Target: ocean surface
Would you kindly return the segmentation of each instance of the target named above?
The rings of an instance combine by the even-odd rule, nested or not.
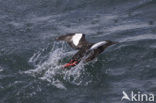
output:
[[[156,95],[156,0],[0,0],[0,103],[121,103],[121,99],[123,95],[122,92],[125,91],[128,95],[131,91],[145,93],[152,93]],[[73,33],[75,32],[80,32],[86,34],[87,41],[94,42],[105,40],[119,41],[117,42],[121,42],[108,48],[100,55],[95,59],[87,64],[81,63],[76,66],[71,68],[70,70],[62,69],[62,65],[69,61],[76,51],[72,49],[64,42],[56,42],[55,37],[69,33]],[[129,103],[129,101],[125,100],[122,103]],[[140,103],[149,103],[144,101]]]

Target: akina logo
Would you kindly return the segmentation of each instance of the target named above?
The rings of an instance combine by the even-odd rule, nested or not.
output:
[[[136,101],[141,102],[145,101],[150,102],[154,102],[155,100],[155,95],[152,93],[142,93],[138,91],[137,93],[134,93],[132,90],[130,94],[127,94],[124,90],[122,93],[123,95],[121,99],[121,101],[127,100],[128,101]]]

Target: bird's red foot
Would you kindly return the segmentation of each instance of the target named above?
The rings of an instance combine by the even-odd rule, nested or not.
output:
[[[79,61],[75,61],[71,60],[70,62],[64,65],[64,68],[71,67],[71,66],[75,66],[78,62]]]

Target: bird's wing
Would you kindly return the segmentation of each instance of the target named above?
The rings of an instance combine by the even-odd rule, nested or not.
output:
[[[116,44],[116,42],[108,41],[109,40],[105,41],[104,41],[96,43],[94,45],[93,44],[89,50],[90,51],[88,57],[84,60],[87,62],[93,60],[96,56],[104,51],[107,47],[111,45]]]
[[[67,34],[62,36],[57,37],[56,40],[61,41],[59,40],[64,41],[66,41],[71,47],[75,49],[79,49],[79,50],[84,47],[88,45],[89,44],[85,38],[85,34],[79,33],[69,33],[71,34]]]
[[[80,49],[72,58],[72,60],[76,60],[80,61],[85,55],[86,54],[86,50],[84,49]]]

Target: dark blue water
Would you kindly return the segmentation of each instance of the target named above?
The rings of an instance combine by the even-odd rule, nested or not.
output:
[[[143,93],[153,93],[156,95],[156,0],[0,0],[0,103],[121,103],[122,91],[130,92],[133,91],[139,91]],[[118,44],[110,47],[93,61],[87,64],[81,63],[70,70],[65,70],[60,67],[67,62],[76,51],[71,49],[66,43],[53,41],[56,37],[71,32],[81,32],[86,34],[87,39],[91,42],[95,42],[103,40],[111,40],[121,42]],[[144,101],[143,103],[148,103]]]

